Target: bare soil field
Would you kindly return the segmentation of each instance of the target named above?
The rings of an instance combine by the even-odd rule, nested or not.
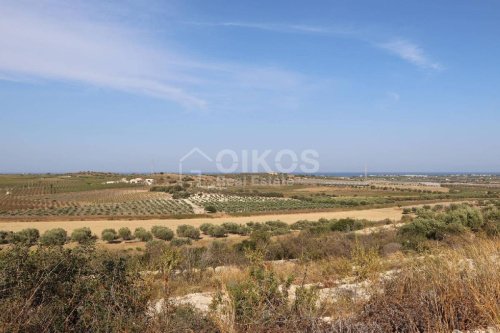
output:
[[[197,227],[204,223],[221,224],[225,222],[233,222],[243,224],[249,222],[262,222],[274,220],[279,220],[290,224],[300,220],[317,220],[321,218],[332,219],[348,218],[365,219],[371,221],[379,221],[385,219],[396,221],[401,219],[403,209],[398,207],[389,207],[373,209],[328,212],[320,212],[289,214],[271,214],[252,216],[228,217],[206,217],[187,219],[161,219],[139,220],[104,220],[82,221],[48,221],[24,222],[12,221],[6,222],[0,221],[0,230],[11,231],[17,232],[25,228],[36,228],[42,233],[47,230],[55,228],[62,228],[70,232],[76,228],[89,227],[95,234],[100,235],[103,229],[110,228],[118,229],[122,227],[127,227],[133,230],[138,227],[142,227],[149,229],[153,226],[157,225],[166,226],[174,230],[180,225],[185,224],[191,225]],[[438,203],[447,206],[450,202]],[[412,205],[411,207],[420,206],[418,205]]]

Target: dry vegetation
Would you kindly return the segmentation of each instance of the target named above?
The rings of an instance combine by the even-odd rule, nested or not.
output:
[[[95,238],[90,230],[79,230],[61,238],[61,231],[38,233],[35,229],[1,235],[9,243],[0,250],[0,330],[12,332],[39,331],[67,331],[234,332],[448,332],[455,330],[498,329],[500,324],[500,239],[500,203],[496,201],[481,201],[476,205],[460,204],[417,207],[398,222],[399,228],[386,228],[389,221],[374,222],[350,219],[296,221],[293,225],[276,221],[248,224],[224,224],[221,236],[216,225],[204,225],[200,230],[212,237],[197,241],[201,231],[191,226],[182,226],[173,231],[160,227],[132,232],[105,230],[99,236],[113,242],[135,237],[147,240],[145,248],[134,250],[104,250],[95,247]],[[68,236],[80,244],[65,245]]]

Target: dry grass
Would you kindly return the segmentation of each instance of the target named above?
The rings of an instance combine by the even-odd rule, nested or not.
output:
[[[395,279],[386,281],[381,292],[373,296],[366,306],[363,313],[358,316],[357,320],[365,323],[370,327],[377,327],[384,332],[450,332],[455,329],[464,330],[472,330],[490,327],[500,328],[500,256],[500,241],[481,240],[475,244],[466,246],[457,250],[449,250],[410,262]]]

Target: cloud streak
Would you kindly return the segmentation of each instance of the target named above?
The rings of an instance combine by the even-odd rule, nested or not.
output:
[[[217,23],[195,22],[190,22],[190,24],[204,26],[213,26],[228,27],[252,29],[275,32],[286,33],[293,33],[316,34],[346,36],[358,33],[355,29],[344,27],[326,27],[310,25],[296,24],[285,24],[263,23],[259,23],[239,22],[235,21],[233,22],[221,22]]]
[[[69,20],[63,17],[48,16],[42,11],[26,11],[14,5],[10,6],[0,5],[1,18],[0,23],[0,70],[4,77],[32,77],[46,79],[76,81],[97,86],[158,97],[173,101],[186,107],[203,108],[207,102],[181,89],[175,81],[188,81],[194,79],[176,70],[184,64],[178,64],[175,56],[169,55],[137,42],[136,36],[122,28],[97,22],[90,22],[74,16]]]
[[[401,39],[397,39],[386,43],[379,44],[378,46],[399,57],[402,59],[419,67],[426,69],[440,70],[442,67],[439,63],[431,61],[421,47],[409,41]]]
[[[351,38],[368,43],[377,47],[383,49],[405,61],[418,67],[426,69],[439,70],[443,68],[441,64],[433,61],[427,56],[422,48],[409,40],[403,39],[394,39],[387,42],[379,43],[372,42],[375,38],[366,36],[367,34],[358,29],[333,27],[327,26],[320,26],[293,24],[254,23],[244,22],[230,22],[208,23],[198,23],[191,24],[214,26],[253,29],[281,33],[297,33],[341,37]]]
[[[66,6],[62,12],[59,6],[51,6],[58,1],[46,2],[51,5],[46,9],[28,1],[23,7],[15,2],[0,2],[0,80],[33,82],[43,80],[77,82],[102,88],[163,99],[174,103],[186,109],[211,110],[262,109],[279,106],[289,108],[300,103],[295,97],[301,95],[301,91],[307,88],[307,77],[298,73],[274,67],[222,62],[218,63],[190,57],[176,51],[166,43],[147,42],[151,36],[128,28],[111,18],[96,20],[89,18],[96,16],[80,14],[81,6],[74,11]],[[295,96],[292,104],[288,96]]]

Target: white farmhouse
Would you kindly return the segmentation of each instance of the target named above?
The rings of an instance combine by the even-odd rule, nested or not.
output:
[[[132,179],[128,182],[131,184],[138,184],[143,183],[144,179],[143,181],[143,178],[135,178],[133,179]]]

